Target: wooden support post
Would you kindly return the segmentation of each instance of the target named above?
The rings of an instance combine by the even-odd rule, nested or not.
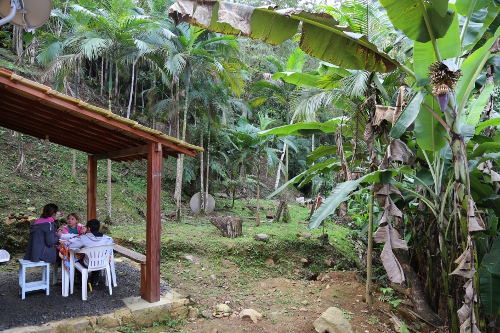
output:
[[[145,286],[145,291],[141,291],[141,297],[151,303],[156,302],[160,300],[160,257],[161,235],[161,182],[162,160],[162,146],[158,143],[149,143],[148,148],[147,181],[147,217],[146,240],[146,268],[145,272],[141,272],[141,288]]]
[[[97,162],[93,160],[92,155],[88,155],[87,179],[87,221],[93,219],[97,218],[96,211],[97,184]]]

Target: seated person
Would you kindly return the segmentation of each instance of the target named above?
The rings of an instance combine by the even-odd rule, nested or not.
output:
[[[113,242],[112,238],[105,235],[99,232],[100,228],[100,223],[98,219],[93,219],[88,221],[86,226],[87,230],[86,234],[81,235],[70,240],[69,249],[74,250],[79,249],[83,247],[92,247],[96,246],[112,244]],[[97,286],[99,279],[99,271],[94,271],[91,275],[91,281],[92,285]],[[80,263],[85,267],[88,267],[88,258],[86,254],[84,258],[80,259]]]
[[[43,261],[51,263],[55,263],[57,258],[58,258],[56,245],[58,245],[59,238],[62,233],[61,231],[57,231],[57,226],[54,221],[58,208],[56,204],[46,204],[40,218],[33,223],[30,228],[30,232],[27,249],[24,258],[25,260],[29,260],[35,262]]]
[[[81,235],[86,233],[86,227],[82,226],[79,222],[80,220],[79,216],[75,213],[72,213],[67,216],[67,225],[62,228],[62,233],[65,234],[74,234]]]

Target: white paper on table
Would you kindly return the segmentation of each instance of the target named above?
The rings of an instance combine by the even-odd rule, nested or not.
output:
[[[60,238],[63,239],[69,239],[79,236],[75,234],[61,234]]]

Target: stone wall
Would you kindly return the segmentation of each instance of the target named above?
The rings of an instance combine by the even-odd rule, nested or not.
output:
[[[11,253],[16,253],[25,251],[28,242],[29,234],[29,229],[32,223],[38,219],[35,215],[35,207],[28,207],[28,212],[11,212],[0,224],[0,248],[4,249]]]

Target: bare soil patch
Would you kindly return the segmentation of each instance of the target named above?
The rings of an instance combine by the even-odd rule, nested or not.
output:
[[[374,298],[374,310],[369,310],[363,299],[365,287],[357,272],[343,272],[333,271],[320,275],[313,281],[300,279],[300,269],[296,269],[297,280],[280,277],[254,277],[242,275],[236,265],[223,260],[219,268],[195,258],[193,265],[186,266],[186,261],[179,261],[172,267],[171,284],[182,293],[191,298],[197,308],[206,315],[212,314],[215,304],[228,303],[233,311],[239,312],[243,309],[251,308],[263,314],[263,319],[257,323],[242,320],[236,316],[220,318],[201,318],[183,325],[182,331],[192,333],[260,332],[309,333],[315,332],[313,322],[328,308],[334,306],[342,310],[352,326],[354,332],[394,332],[394,328],[385,312],[390,311],[390,305]]]

